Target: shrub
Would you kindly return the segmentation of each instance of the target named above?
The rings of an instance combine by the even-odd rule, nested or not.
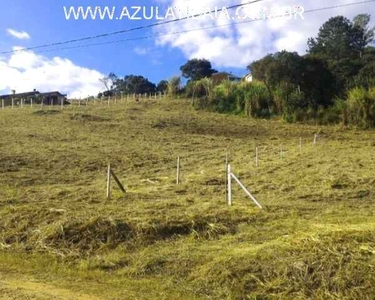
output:
[[[367,128],[375,126],[375,88],[371,88],[368,90],[362,87],[357,87],[349,90],[346,104],[347,110],[347,116],[349,124],[363,128]]]
[[[172,77],[168,82],[167,90],[168,96],[173,97],[177,95],[180,90],[181,80],[181,78],[176,76],[177,77]]]
[[[247,83],[245,82],[237,83],[226,81],[215,87],[211,79],[203,79],[196,83],[196,88],[198,91],[198,86],[203,86],[205,93],[205,99],[199,101],[198,108],[210,108],[219,112],[233,112],[239,114],[244,112],[247,116],[256,117],[270,117],[270,104],[268,91],[264,84],[257,82]]]

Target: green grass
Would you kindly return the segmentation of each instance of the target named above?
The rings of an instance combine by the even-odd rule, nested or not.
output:
[[[260,120],[193,110],[187,100],[134,102],[67,108],[63,111],[20,109],[0,111],[0,272],[28,273],[37,278],[74,290],[84,290],[103,299],[250,299],[372,299],[375,289],[375,225],[374,208],[375,132],[348,130],[337,127],[290,125],[277,120]],[[227,149],[230,153],[232,170],[249,188],[265,208],[261,212],[235,184],[232,208],[225,204],[224,165]],[[129,192],[125,195],[113,184],[112,200],[106,201],[106,169],[109,161]],[[175,186],[176,156],[181,156],[182,185]],[[260,166],[255,168],[254,149],[258,145]],[[317,146],[311,145],[316,131],[321,135]],[[283,161],[279,153],[281,144],[285,150]],[[303,150],[299,151],[299,137],[303,138]]]

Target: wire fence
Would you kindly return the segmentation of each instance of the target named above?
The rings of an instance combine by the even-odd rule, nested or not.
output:
[[[246,170],[252,173],[285,163],[293,162],[302,156],[308,157],[314,149],[328,142],[328,138],[322,135],[315,134],[308,137],[302,137],[290,139],[274,141],[263,141],[258,143],[254,141],[253,145],[246,145],[238,147],[234,146],[228,150],[223,148],[222,155],[218,156],[216,150],[214,157],[210,151],[197,152],[189,151],[173,152],[169,158],[169,163],[161,162],[165,165],[161,174],[153,174],[154,176],[170,174],[169,178],[175,178],[176,185],[183,184],[198,179],[196,177],[223,178],[222,183],[224,190],[226,166],[228,163],[232,163],[233,167],[240,166],[242,170]],[[42,103],[37,103],[31,99],[12,100],[12,105],[7,108],[2,100],[2,110],[7,109],[78,109],[90,106],[112,106],[123,103],[132,102],[136,102],[144,100],[160,100],[168,98],[165,93],[154,93],[150,94],[127,94],[116,96],[110,96],[98,98],[77,99],[61,100],[60,104],[53,101],[48,105]],[[120,173],[122,173],[121,166],[117,166]],[[153,181],[148,178],[142,178],[145,180]],[[244,151],[245,146],[249,149]]]
[[[80,99],[53,98],[46,99],[42,99],[37,97],[27,98],[15,98],[0,99],[1,110],[12,109],[32,108],[37,109],[67,109],[75,107],[95,106],[98,105],[104,106],[105,105],[110,106],[115,104],[133,101],[137,102],[143,100],[160,100],[168,98],[166,92],[154,92],[156,93],[134,94],[124,94],[113,96],[103,96],[99,98],[91,97]]]

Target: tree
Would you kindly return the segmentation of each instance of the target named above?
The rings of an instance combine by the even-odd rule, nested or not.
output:
[[[168,82],[168,87],[167,91],[169,96],[173,97],[177,95],[180,89],[181,79],[180,77],[176,76],[174,77],[172,77]]]
[[[283,107],[296,109],[310,107],[317,111],[319,106],[327,106],[330,102],[334,94],[334,90],[335,79],[329,69],[325,61],[311,55],[304,57],[299,56],[296,52],[281,51],[274,54],[270,54],[260,60],[253,62],[248,68],[252,73],[254,78],[261,81],[265,84],[274,103],[278,112]],[[302,97],[296,95],[296,90],[304,92]]]
[[[332,60],[328,61],[329,69],[334,76],[335,86],[334,84],[334,89],[339,96],[344,96],[348,85],[350,80],[355,77],[358,73],[362,66],[361,62],[359,58],[355,59],[344,58],[339,60]]]
[[[354,23],[342,16],[339,16],[331,18],[326,22],[323,25],[319,30],[318,36],[315,38],[310,38],[308,41],[308,52],[329,60],[351,59],[359,57],[367,44],[373,39],[373,32],[367,28],[368,23],[370,20],[368,15],[359,15],[354,19]]]
[[[272,89],[276,88],[281,82],[288,82],[295,85],[299,85],[301,77],[302,67],[303,58],[299,56],[297,52],[291,52],[283,51],[273,54],[269,54],[262,59],[254,62],[247,67],[251,72],[254,78],[258,80],[263,82],[266,86],[270,94],[270,97],[273,98]]]
[[[116,94],[123,92],[129,94],[138,94],[151,93],[155,92],[156,88],[155,84],[151,82],[146,78],[142,76],[131,75],[127,75],[122,79],[116,79],[116,81],[114,81],[113,88]]]
[[[357,75],[355,77],[350,87],[363,86],[367,88],[370,88],[370,86],[375,86],[375,48],[370,46],[365,48],[362,58],[360,61],[361,65],[361,69],[359,70]]]
[[[375,26],[371,28],[368,27],[369,22],[370,24],[371,16],[368,14],[362,14],[358,15],[353,19],[354,27],[358,27],[364,34],[364,45],[361,46],[364,47],[368,45],[374,41],[375,33]]]
[[[313,108],[314,111],[317,111],[318,107],[321,106],[327,107],[331,104],[335,94],[335,80],[334,76],[329,69],[326,61],[313,56],[307,56],[303,58],[302,67],[301,77],[299,82],[301,90],[304,92],[307,103],[309,107]]]
[[[108,91],[110,90],[109,83],[110,80],[109,77],[102,77],[104,78],[100,78],[99,80],[104,86],[107,91]]]
[[[259,60],[254,62],[246,68],[252,73],[254,79],[261,81],[265,84],[267,88],[271,98],[273,98],[272,87],[274,84],[275,79],[274,81],[273,71],[276,67],[276,63],[273,54],[269,54],[263,58]]]
[[[181,73],[182,71],[182,76],[186,78],[194,81],[199,80],[206,77],[211,77],[212,74],[217,73],[217,71],[213,69],[212,70],[211,62],[205,59],[191,59],[184,65],[180,67]]]
[[[116,76],[115,74],[111,72],[108,77],[109,80],[111,84],[111,89],[114,89],[115,84],[118,80],[117,74]]]
[[[165,92],[168,88],[168,81],[166,80],[161,80],[158,84],[156,90],[159,92]]]

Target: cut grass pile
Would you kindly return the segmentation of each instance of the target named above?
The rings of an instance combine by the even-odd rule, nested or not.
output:
[[[163,100],[113,104],[109,107],[100,105],[68,108],[63,111],[22,109],[0,111],[1,130],[0,146],[0,270],[25,271],[74,290],[79,288],[74,281],[84,282],[87,292],[104,299],[120,299],[124,297],[147,299],[371,299],[375,293],[375,226],[374,207],[375,132],[347,130],[336,127],[319,127],[285,124],[276,120],[257,120],[192,110],[188,102]],[[238,186],[234,186],[234,207],[225,206],[224,163],[227,149],[230,153],[232,170],[249,188],[265,208],[261,211],[250,201]],[[113,199],[106,201],[106,167],[109,161],[129,192],[125,196],[113,185]],[[177,156],[181,157],[182,185],[175,186]],[[260,166],[255,168],[254,147],[259,149]],[[312,143],[315,132],[320,138],[315,148]],[[299,151],[299,137],[303,138],[303,150]],[[281,144],[284,150],[283,160],[280,154]]]

